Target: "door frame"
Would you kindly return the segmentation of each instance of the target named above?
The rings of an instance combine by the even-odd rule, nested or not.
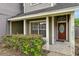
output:
[[[57,41],[58,39],[58,24],[61,23],[66,23],[66,41],[68,41],[68,24],[67,20],[65,21],[57,21]]]

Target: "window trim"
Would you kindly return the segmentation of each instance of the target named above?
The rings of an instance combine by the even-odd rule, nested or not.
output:
[[[35,22],[46,22],[46,20],[44,19],[43,20],[29,21],[29,34],[31,34],[31,23],[35,23]],[[42,37],[43,39],[46,39],[46,37]],[[39,34],[39,31],[38,31],[38,34]],[[40,30],[38,29],[38,30]]]

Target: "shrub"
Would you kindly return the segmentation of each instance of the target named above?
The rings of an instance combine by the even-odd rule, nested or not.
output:
[[[27,35],[29,36],[23,35],[12,35],[10,36],[5,36],[3,37],[4,41],[4,43],[8,46],[12,48],[17,49],[22,53],[24,53],[26,55],[34,56],[38,56],[42,55],[42,47],[44,44],[44,40],[38,35]]]
[[[6,46],[10,47],[14,49],[18,49],[18,41],[19,43],[18,38],[16,35],[13,35],[11,36],[8,35],[3,37],[3,41],[6,45]]]

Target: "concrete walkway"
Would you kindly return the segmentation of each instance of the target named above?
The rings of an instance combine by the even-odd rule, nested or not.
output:
[[[54,56],[71,56],[75,54],[75,49],[69,46],[71,45],[67,42],[57,42],[53,45],[50,45],[49,49],[51,52],[47,55]],[[45,49],[46,49],[46,45],[42,48]]]
[[[49,56],[67,56],[64,54],[52,51],[46,55]]]

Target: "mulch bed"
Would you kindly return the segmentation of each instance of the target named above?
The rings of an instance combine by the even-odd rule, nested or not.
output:
[[[50,54],[50,51],[43,49],[42,53],[44,56],[48,54],[49,52]]]
[[[78,56],[79,56],[79,47],[78,46],[74,46],[76,47],[75,50],[75,55]]]
[[[21,56],[21,53],[20,52],[10,48],[5,47],[4,48],[2,44],[0,44],[0,56]]]

